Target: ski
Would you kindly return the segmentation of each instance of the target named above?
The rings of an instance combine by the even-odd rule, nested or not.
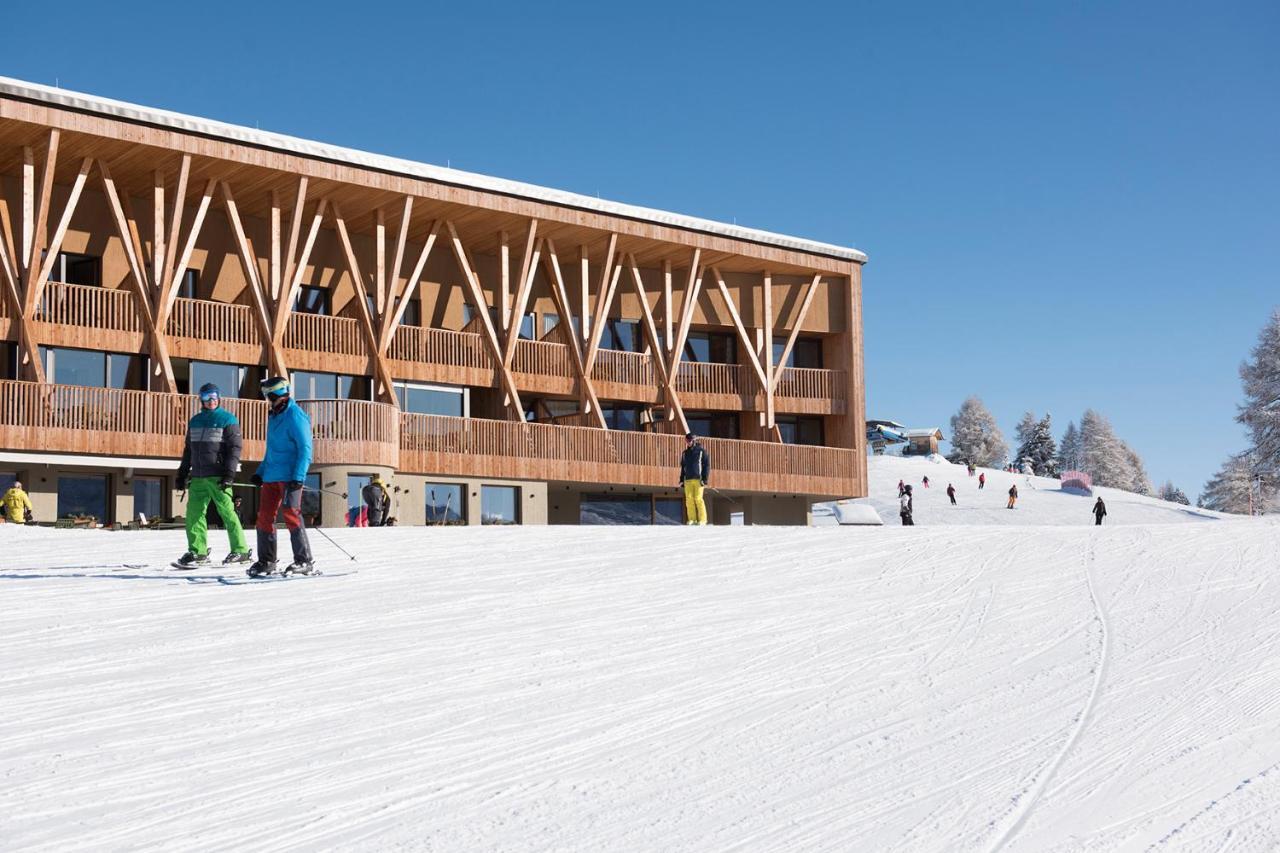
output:
[[[231,577],[223,576],[218,578],[217,582],[224,585],[244,585],[270,583],[276,583],[301,579],[326,577],[333,578],[343,577],[356,574],[354,571],[327,573],[317,570],[309,574],[288,574],[276,573],[255,577]]]

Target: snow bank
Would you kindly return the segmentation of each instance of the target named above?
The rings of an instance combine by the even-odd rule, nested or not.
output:
[[[6,851],[131,849],[736,850],[913,850],[1274,849],[1280,842],[1280,689],[1277,564],[1280,526],[1238,519],[1210,524],[1000,528],[407,528],[328,531],[361,559],[358,574],[254,585],[223,586],[218,567],[185,575],[157,568],[183,549],[181,531],[120,533],[0,528],[6,663],[0,671],[0,838]],[[353,566],[318,536],[317,556],[331,571]]]

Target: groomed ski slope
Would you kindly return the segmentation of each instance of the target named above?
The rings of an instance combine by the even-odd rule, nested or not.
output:
[[[919,526],[950,525],[1037,525],[1084,525],[1093,523],[1092,510],[1096,497],[1101,496],[1108,509],[1106,525],[1161,524],[1220,519],[1226,517],[1216,512],[1165,502],[1153,497],[1102,487],[1095,488],[1093,497],[1061,490],[1059,480],[980,468],[971,479],[964,467],[946,462],[940,457],[873,456],[869,460],[868,478],[869,496],[856,502],[872,504],[885,524],[899,524],[898,480],[913,486],[914,522]],[[1016,484],[1020,495],[1013,511],[1006,508],[1009,486]],[[822,510],[839,506],[825,503],[816,513],[815,524],[835,523],[835,516],[821,516]],[[956,487],[957,506],[951,506],[945,491],[949,482]],[[986,486],[979,490],[978,473],[986,473]],[[926,489],[921,481],[927,475],[931,484]]]
[[[216,582],[221,570],[103,568],[110,563],[164,564],[182,549],[182,534],[35,530],[0,525],[5,663],[0,670],[0,849],[33,850],[853,851],[1272,850],[1280,842],[1280,527],[1270,521],[1235,520],[1182,524],[1113,526],[808,528],[413,528],[328,531],[361,558],[357,574],[232,587]],[[316,555],[331,572],[352,566],[319,536]]]

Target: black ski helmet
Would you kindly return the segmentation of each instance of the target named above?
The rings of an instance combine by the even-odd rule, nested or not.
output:
[[[220,390],[216,384],[210,382],[201,386],[198,393],[199,398],[203,402],[212,398],[220,398]]]

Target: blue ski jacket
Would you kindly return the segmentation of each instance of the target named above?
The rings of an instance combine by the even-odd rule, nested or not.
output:
[[[310,417],[291,398],[285,407],[277,413],[274,409],[268,415],[264,458],[255,472],[265,482],[305,482],[312,458],[312,442]]]

